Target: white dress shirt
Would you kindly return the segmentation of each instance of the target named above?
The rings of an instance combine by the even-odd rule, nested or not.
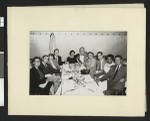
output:
[[[58,56],[55,56],[55,58],[57,61],[58,63]]]
[[[106,63],[104,67],[104,71],[107,73],[110,69],[112,65],[116,65],[115,64],[114,62],[110,63],[112,64]]]
[[[80,59],[83,64],[84,62],[84,55],[80,55]]]

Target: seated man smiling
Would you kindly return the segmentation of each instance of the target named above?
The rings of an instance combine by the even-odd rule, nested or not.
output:
[[[106,92],[105,90],[104,93],[106,95],[116,95],[114,94],[118,91],[122,91],[125,85],[126,77],[127,70],[126,66],[122,64],[122,56],[118,55],[115,57],[115,63],[116,65],[111,67],[108,73],[105,74],[105,75],[98,79],[96,79],[97,83],[99,81],[103,81],[108,80],[108,84]]]
[[[50,81],[54,83],[53,84],[51,88],[51,91],[52,95],[55,94],[55,93],[57,90],[60,84],[60,70],[58,69],[53,68],[49,63],[48,65],[48,59],[49,59],[48,55],[44,55],[42,59],[42,61],[39,68],[44,75],[45,75],[45,78],[48,78],[46,79]]]

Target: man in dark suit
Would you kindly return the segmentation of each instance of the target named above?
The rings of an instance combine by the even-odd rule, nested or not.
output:
[[[115,93],[123,90],[125,85],[127,71],[127,67],[126,66],[122,64],[122,57],[119,55],[118,54],[115,58],[115,61],[116,65],[111,67],[111,68],[108,73],[107,73],[102,77],[101,78],[96,80],[97,81],[103,81],[108,80],[108,84],[106,92],[105,90],[104,93],[106,95],[115,95]]]
[[[48,63],[48,55],[44,55],[42,58],[42,61],[39,68],[42,72],[44,75],[49,74],[60,74],[60,70],[59,69],[55,69],[49,64]]]
[[[54,60],[55,58],[59,65],[61,65],[65,63],[62,61],[62,57],[60,56],[59,55],[59,49],[55,49],[54,52]]]
[[[75,56],[78,63],[81,64],[85,64],[85,62],[86,62],[88,58],[87,55],[88,55],[87,52],[86,52],[84,47],[80,47],[79,52],[76,56]]]

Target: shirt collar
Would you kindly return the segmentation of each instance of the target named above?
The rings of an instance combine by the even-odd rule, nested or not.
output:
[[[120,68],[122,64],[121,64],[117,66],[118,68],[119,70]]]
[[[42,62],[44,66],[47,65],[46,63]]]

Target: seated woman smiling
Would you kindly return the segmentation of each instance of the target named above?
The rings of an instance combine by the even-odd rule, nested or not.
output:
[[[86,63],[85,64],[86,67],[89,71],[89,75],[90,73],[91,77],[95,77],[94,76],[96,69],[96,60],[94,56],[94,53],[90,51],[89,53],[88,51],[88,59]]]
[[[77,61],[75,55],[75,51],[73,50],[71,50],[69,54],[71,55],[67,58],[66,63],[72,64],[77,63]]]

